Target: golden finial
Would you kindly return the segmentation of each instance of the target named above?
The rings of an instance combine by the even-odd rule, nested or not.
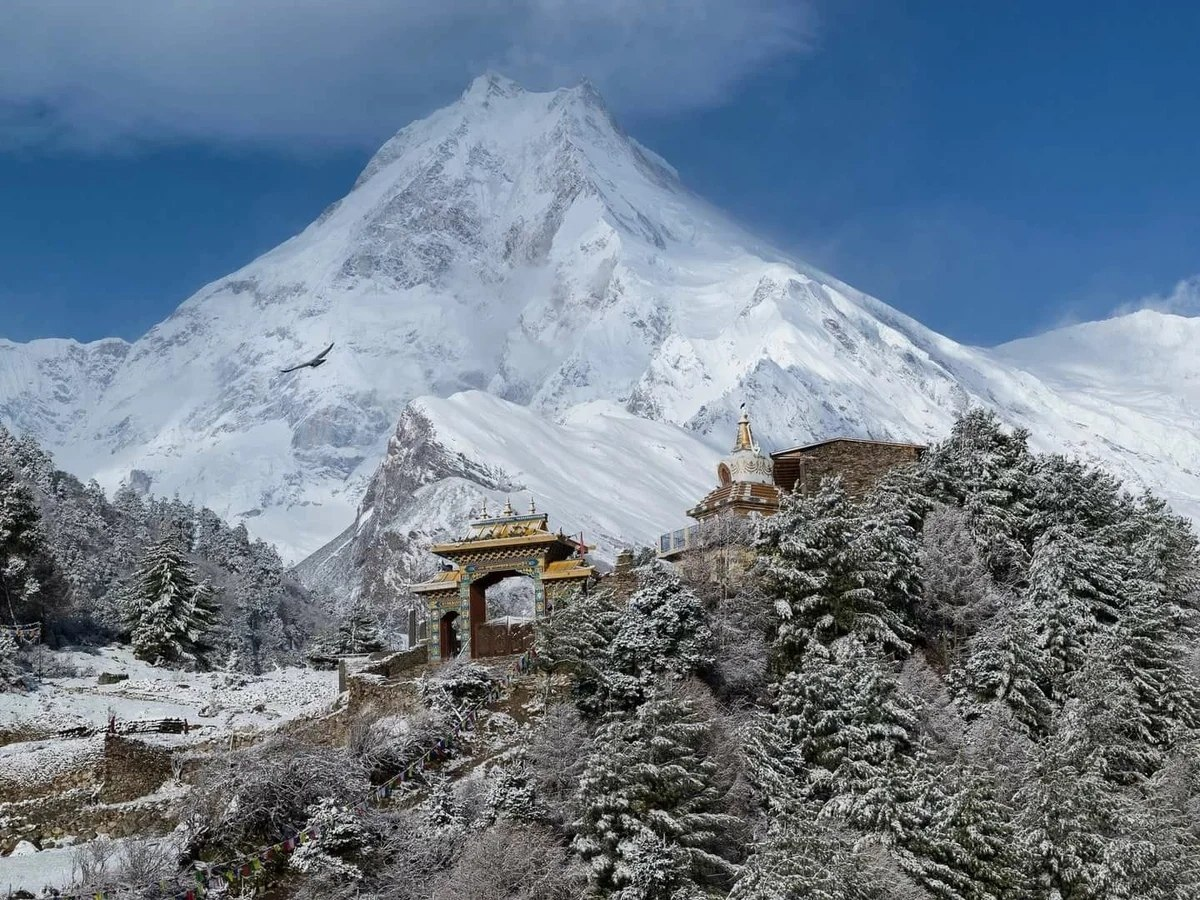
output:
[[[487,502],[485,497],[481,504],[480,513],[480,518],[488,518]]]
[[[530,499],[530,505],[529,507],[530,515],[535,515],[537,511],[535,501],[533,496],[531,494]]]
[[[510,498],[506,498],[506,502],[501,514],[504,517],[512,517],[516,514],[513,508],[512,509]]]
[[[748,413],[744,402],[740,406],[741,414],[738,423],[738,429],[736,442],[734,448],[735,451],[742,450],[757,450],[753,437],[750,425]]]

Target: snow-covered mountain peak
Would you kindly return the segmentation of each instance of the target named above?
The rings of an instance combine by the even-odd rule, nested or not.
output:
[[[524,93],[524,87],[512,79],[494,71],[488,71],[476,77],[461,95],[461,100],[468,103],[487,104],[495,98],[510,98]]]
[[[983,351],[961,346],[814,268],[766,246],[685,188],[671,166],[623,132],[589,84],[538,93],[491,73],[473,82],[455,103],[403,128],[376,153],[350,191],[297,236],[196,294],[137,342],[109,353],[58,354],[33,382],[24,375],[42,351],[27,344],[0,356],[0,419],[46,438],[64,467],[113,487],[136,469],[151,479],[151,491],[199,501],[271,540],[293,561],[320,546],[354,519],[367,492],[398,496],[421,484],[419,506],[403,505],[406,521],[446,515],[429,504],[496,486],[487,460],[502,459],[510,480],[544,480],[546,503],[586,519],[577,525],[614,542],[623,532],[642,541],[692,491],[692,459],[706,484],[709,468],[696,446],[726,449],[740,402],[749,403],[762,445],[774,449],[836,434],[906,440],[935,440],[970,402],[986,405],[1031,428],[1043,447],[1090,447],[1113,467],[1200,509],[1200,455],[1187,419],[1146,426],[1151,407],[1115,389],[1103,410],[1019,346]],[[623,495],[631,482],[622,466],[644,445],[693,449],[662,454],[643,503],[578,502],[567,481],[536,470],[545,451],[589,461],[570,474],[589,483],[586,496]],[[375,471],[392,437],[452,449],[453,466],[438,452],[388,450],[388,464]],[[281,373],[331,343],[336,345],[322,368]],[[611,455],[622,440],[633,448],[615,462]],[[1147,453],[1162,453],[1163,463],[1147,466]]]

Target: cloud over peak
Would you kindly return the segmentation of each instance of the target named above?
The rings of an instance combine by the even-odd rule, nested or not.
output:
[[[141,141],[186,140],[255,145],[295,144],[297,148],[375,145],[407,120],[453,98],[472,77],[487,69],[499,69],[532,88],[546,89],[588,78],[620,111],[643,114],[664,113],[720,103],[739,82],[764,67],[807,51],[815,25],[809,0],[363,0],[131,0],[107,5],[87,0],[6,0],[0,37],[0,145],[52,144],[101,149]]]

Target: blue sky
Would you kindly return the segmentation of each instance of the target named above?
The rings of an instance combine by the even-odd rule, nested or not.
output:
[[[0,337],[136,337],[194,291],[295,233],[348,188],[374,147],[407,121],[454,99],[473,75],[491,66],[537,89],[592,77],[629,131],[674,163],[688,184],[775,242],[956,339],[988,345],[1170,293],[1176,282],[1200,272],[1199,4],[1179,2],[955,2],[724,0],[443,1],[434,8],[389,0],[212,0],[207,4],[9,0],[0,38]]]

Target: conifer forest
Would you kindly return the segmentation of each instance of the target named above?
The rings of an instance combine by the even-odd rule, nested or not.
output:
[[[512,669],[454,660],[418,676],[409,709],[384,715],[363,708],[335,741],[286,730],[199,757],[182,793],[174,842],[126,843],[99,861],[77,851],[77,895],[122,898],[197,896],[523,900],[588,897],[628,900],[883,900],[1090,900],[1200,897],[1200,691],[1196,632],[1200,560],[1193,526],[1149,493],[1131,494],[1105,472],[1069,457],[1031,452],[1025,434],[976,409],[962,416],[945,439],[856,499],[834,478],[812,493],[788,495],[776,516],[729,521],[705,531],[705,548],[671,565],[639,552],[627,596],[601,581],[538,623],[533,647]],[[32,442],[6,436],[0,444],[0,564],[5,602],[17,620],[43,621],[50,647],[115,641],[155,667],[253,673],[318,655],[376,651],[388,643],[383,619],[359,607],[336,616],[291,579],[273,552],[206,510],[123,491],[112,498],[55,470]],[[31,651],[6,634],[0,647],[0,677],[9,693],[38,691]],[[224,859],[235,860],[237,876],[220,877]]]

